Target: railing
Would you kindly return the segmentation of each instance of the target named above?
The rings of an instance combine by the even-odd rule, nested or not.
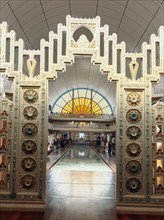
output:
[[[83,116],[73,114],[69,113],[71,114],[54,113],[50,113],[50,116],[48,117],[57,118],[88,118],[103,119],[113,119],[113,120],[115,119],[114,115],[104,114],[99,114],[101,115],[96,114],[92,114]]]
[[[105,125],[84,125],[68,124],[49,124],[49,129],[54,129],[52,130],[59,129],[78,129],[76,130],[80,129],[78,130],[82,129],[93,130],[91,129],[96,130],[94,129],[100,130],[104,130],[115,131],[116,129],[115,123],[114,125],[107,126]]]

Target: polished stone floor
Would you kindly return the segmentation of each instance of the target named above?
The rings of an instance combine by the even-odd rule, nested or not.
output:
[[[115,213],[115,174],[96,154],[89,146],[74,146],[64,157],[64,158],[53,167],[49,171],[47,183],[47,203],[45,215],[45,219],[52,220],[104,220],[109,219],[114,220],[118,219]]]
[[[122,215],[117,215],[115,209],[115,175],[116,169],[115,156],[109,156],[107,152],[104,153],[100,152],[96,156],[94,146],[92,150],[89,146],[84,147],[75,145],[74,147],[70,146],[63,150],[53,151],[51,153],[47,158],[47,189],[46,196],[47,194],[45,212],[37,213],[39,212],[21,212],[23,211],[0,212],[0,220],[164,220],[163,216],[137,215],[130,215],[126,214]],[[102,160],[99,160],[101,156]]]

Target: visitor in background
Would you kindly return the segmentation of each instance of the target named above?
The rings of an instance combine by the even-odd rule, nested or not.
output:
[[[100,137],[97,137],[96,142],[96,149],[99,153],[100,151],[101,145],[101,141]]]
[[[108,145],[108,153],[110,157],[112,154],[112,142],[113,141],[109,140]]]

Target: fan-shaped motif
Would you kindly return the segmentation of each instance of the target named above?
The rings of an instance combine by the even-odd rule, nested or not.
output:
[[[72,100],[67,103],[66,104],[63,108],[62,111],[62,113],[72,113],[76,115],[82,115],[99,114],[99,115],[103,114],[103,112],[99,105],[95,102],[89,99],[85,98],[77,98],[73,100]]]
[[[99,93],[93,90],[89,89],[81,88],[77,88],[79,89],[73,89],[61,95],[56,101],[53,106],[53,110],[51,110],[55,113],[59,113],[80,115],[85,115],[83,116],[90,115],[96,115],[109,114],[107,115],[113,114],[113,112],[110,103]]]

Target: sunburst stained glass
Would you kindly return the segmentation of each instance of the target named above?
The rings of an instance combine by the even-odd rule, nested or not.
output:
[[[79,89],[73,89],[68,91],[60,96],[55,102],[53,106],[53,111],[54,113],[67,114],[74,114],[79,116],[96,115],[109,114],[107,115],[113,114],[112,109],[110,104],[105,97],[104,97],[99,93],[93,90],[89,89],[81,88],[77,88]]]

